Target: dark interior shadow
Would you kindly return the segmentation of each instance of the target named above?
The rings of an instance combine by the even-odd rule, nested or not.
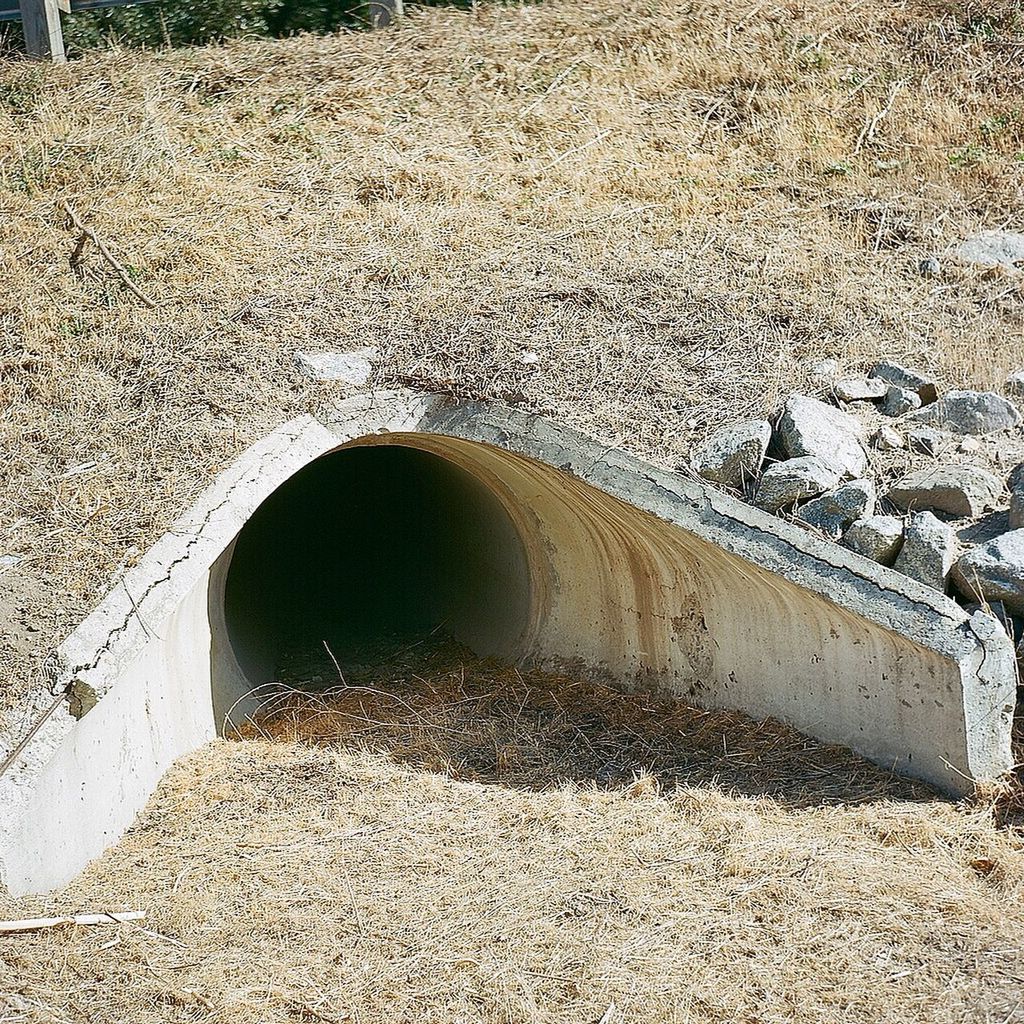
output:
[[[308,646],[290,652],[275,683],[266,685],[262,714],[245,735],[384,753],[396,762],[459,780],[539,791],[571,782],[608,790],[653,783],[664,793],[708,786],[734,795],[765,796],[792,808],[857,803],[889,799],[917,801],[943,799],[932,787],[896,776],[844,748],[822,744],[777,721],[755,722],[738,712],[698,709],[676,698],[649,693],[626,693],[576,672],[519,669],[476,656],[453,641],[435,636],[416,639],[385,638],[373,644],[347,645],[337,638],[311,651]]]

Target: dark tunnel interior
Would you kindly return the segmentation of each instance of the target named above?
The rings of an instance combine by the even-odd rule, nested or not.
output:
[[[397,443],[354,446],[323,456],[293,476],[264,501],[238,535],[225,581],[224,614],[228,638],[238,666],[253,686],[272,679],[289,653],[302,648],[322,650],[325,642],[337,657],[369,644],[443,631],[483,655],[513,656],[520,646],[530,615],[529,563],[519,534],[499,497],[471,472],[431,452]]]

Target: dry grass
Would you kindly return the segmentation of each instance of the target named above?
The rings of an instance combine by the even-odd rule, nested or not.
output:
[[[380,344],[379,384],[408,381],[524,403],[656,461],[675,462],[709,423],[806,383],[807,358],[831,354],[853,364],[885,351],[931,366],[949,382],[995,385],[1020,356],[1020,283],[946,264],[940,281],[918,277],[915,262],[980,225],[1019,224],[1022,202],[1021,22],[1015,0],[973,4],[884,0],[644,5],[615,1],[418,12],[397,32],[247,43],[157,54],[100,53],[62,68],[0,65],[0,265],[0,402],[0,550],[26,559],[2,575],[0,683],[12,704],[47,651],[108,585],[117,567],[147,545],[228,460],[275,422],[338,396],[337,388],[309,386],[292,367],[295,347]],[[146,309],[91,247],[75,271],[63,202],[92,224],[157,309]]]
[[[953,806],[844,752],[818,745],[776,725],[613,692],[570,677],[517,673],[446,648],[404,653],[375,669],[345,663],[347,689],[304,695],[281,689],[261,727],[286,741],[218,742],[176,765],[129,834],[61,894],[0,904],[2,914],[146,908],[148,931],[132,926],[8,937],[0,947],[0,1003],[9,1022],[277,1022],[665,1022],[902,1024],[1024,1021],[1024,853],[1018,838],[995,829],[983,809]]]

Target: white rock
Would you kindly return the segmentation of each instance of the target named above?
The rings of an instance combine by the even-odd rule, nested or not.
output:
[[[771,437],[771,425],[766,419],[749,419],[719,427],[704,442],[697,446],[692,456],[692,468],[703,478],[720,485],[742,490],[746,483],[755,479],[762,465]]]
[[[948,465],[931,467],[906,474],[887,492],[887,498],[900,508],[918,511],[927,510],[943,512],[959,518],[975,518],[996,505],[1003,492],[1002,481],[989,472],[973,466]]]
[[[881,425],[872,437],[872,443],[879,451],[886,451],[901,450],[906,447],[906,441],[902,434],[891,426]]]
[[[814,379],[818,381],[825,382],[834,380],[838,375],[840,371],[840,366],[839,361],[833,358],[822,358],[812,362],[809,367],[809,375]]]
[[[884,397],[888,386],[885,381],[875,378],[845,378],[836,382],[834,386],[834,393],[838,399],[845,402],[866,401],[874,401]]]
[[[908,415],[907,419],[919,423],[938,427],[960,434],[980,435],[1015,428],[1022,423],[1021,413],[1010,401],[993,392],[951,391],[938,401]]]
[[[863,427],[856,418],[834,407],[809,397],[794,395],[787,401],[775,431],[775,435],[782,452],[789,458],[816,457],[830,467],[841,477],[861,477],[869,463],[862,443]]]
[[[907,529],[903,545],[894,563],[894,568],[905,575],[945,593],[946,580],[956,556],[957,540],[954,531],[947,525],[939,521],[929,512],[922,512],[914,517]]]
[[[969,237],[953,248],[951,252],[962,260],[975,265],[988,268],[1001,267],[1010,271],[1020,270],[1024,265],[1024,233],[990,230]]]
[[[886,515],[873,515],[856,521],[849,528],[843,538],[843,544],[852,550],[882,564],[891,566],[898,554],[904,538],[904,525],[901,519]]]
[[[1003,534],[966,552],[953,567],[952,577],[958,588],[967,596],[979,601],[1001,601],[1012,614],[1024,614],[1024,529],[1018,529]]]
[[[839,483],[839,474],[831,467],[816,457],[801,457],[773,464],[763,473],[756,492],[755,503],[758,507],[774,512],[787,508],[799,501],[816,496]]]
[[[296,364],[302,373],[314,380],[327,382],[340,381],[358,387],[364,386],[368,381],[372,373],[374,360],[379,356],[379,350],[375,347],[365,347],[349,352],[328,351],[324,352],[296,352],[295,357]]]

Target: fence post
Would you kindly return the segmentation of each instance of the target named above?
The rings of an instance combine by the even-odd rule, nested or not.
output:
[[[65,61],[65,52],[57,0],[19,0],[26,52],[28,56],[38,59],[50,59],[58,63]]]
[[[400,18],[403,13],[403,0],[368,0],[369,21],[371,29],[380,29],[388,27]]]

